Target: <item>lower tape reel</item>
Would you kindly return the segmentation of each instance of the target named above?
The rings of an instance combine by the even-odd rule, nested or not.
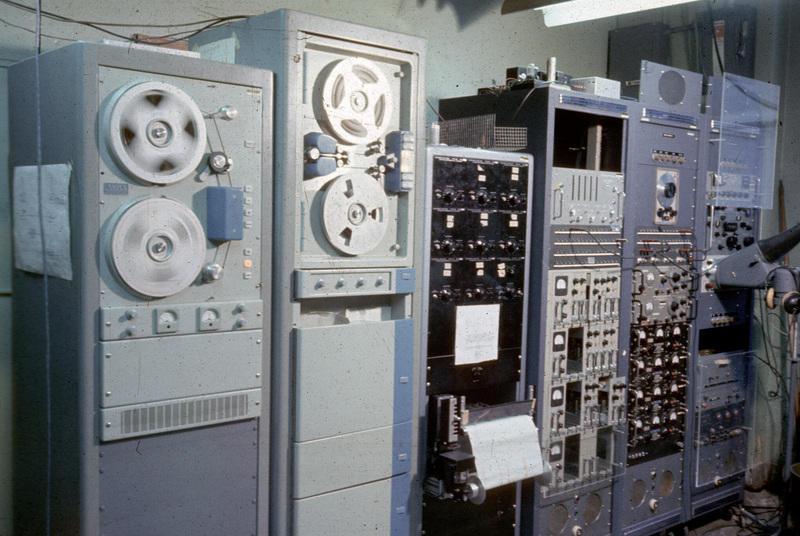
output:
[[[113,226],[108,249],[109,263],[122,283],[141,296],[158,298],[173,295],[188,287],[196,278],[205,260],[206,238],[202,225],[192,210],[176,201],[162,198],[137,201],[125,208]]]
[[[380,184],[368,175],[348,174],[335,179],[330,185],[325,193],[323,204],[323,226],[326,237],[334,248],[344,254],[356,256],[366,253],[375,248],[382,239],[387,229],[388,221],[388,200]]]

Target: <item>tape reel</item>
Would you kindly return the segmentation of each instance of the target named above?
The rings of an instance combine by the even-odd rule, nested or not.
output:
[[[323,226],[327,239],[335,249],[345,254],[356,256],[374,249],[384,236],[388,225],[388,200],[380,184],[374,179],[366,175],[348,174],[335,179],[326,190],[322,209]]]
[[[665,171],[659,170],[661,174],[657,181],[657,186],[656,190],[658,203],[665,207],[670,207],[675,203],[678,185],[678,175],[676,171],[670,170]]]
[[[349,58],[338,61],[325,79],[322,88],[322,102],[325,115],[333,135],[342,141],[353,145],[362,144],[379,138],[387,129],[391,119],[393,103],[391,89],[387,80],[380,68],[374,63],[368,60],[357,58]]]
[[[205,259],[206,239],[201,222],[189,208],[173,200],[161,198],[147,198],[127,206],[115,222],[111,232],[108,250],[109,262],[119,279],[132,290],[141,296],[157,298],[173,295],[188,287],[197,277]]]
[[[178,87],[162,82],[143,82],[120,89],[111,101],[112,110],[108,116],[106,135],[113,157],[120,166],[135,179],[151,184],[164,185],[176,182],[186,177],[196,168],[204,156],[206,145],[206,126],[202,113],[192,99]]]

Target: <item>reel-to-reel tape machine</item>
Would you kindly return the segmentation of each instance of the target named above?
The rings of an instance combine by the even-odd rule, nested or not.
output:
[[[304,137],[304,190],[310,197],[321,195],[321,201],[311,201],[312,218],[309,222],[315,241],[304,244],[303,249],[315,255],[338,255],[346,258],[364,255],[376,249],[387,233],[391,211],[390,200],[380,182],[386,168],[375,161],[365,169],[357,169],[368,164],[362,160],[368,153],[381,154],[381,141],[393,120],[393,95],[397,89],[390,86],[387,77],[377,64],[365,58],[351,57],[332,61],[322,68],[314,84],[311,99],[318,132],[311,132]],[[390,249],[400,248],[395,244],[389,244]]]
[[[262,286],[263,238],[262,167],[264,88],[228,86],[164,75],[152,80],[102,66],[97,70],[101,87],[116,88],[100,98],[98,117],[100,228],[98,241],[100,278],[101,352],[112,355],[100,363],[102,440],[129,437],[137,426],[126,427],[124,420],[139,416],[139,430],[154,433],[260,415],[262,359],[261,338],[263,315]],[[224,405],[233,393],[246,395],[247,405],[224,419],[220,413],[199,418],[168,418],[175,401],[198,397]],[[159,351],[145,359],[139,358],[141,344],[157,336]],[[158,380],[163,377],[186,376],[184,384]],[[137,377],[137,396],[123,395]],[[214,161],[220,154],[228,165],[221,168]],[[190,375],[181,368],[188,365],[194,370]],[[156,408],[156,417],[150,417],[150,408]]]
[[[45,533],[40,506],[45,504],[45,479],[52,483],[53,533],[58,527],[108,533],[199,532],[258,532],[258,494],[268,487],[267,479],[216,478],[214,474],[253,475],[268,461],[269,419],[260,417],[268,408],[269,330],[263,328],[270,298],[271,235],[271,165],[272,74],[262,70],[200,61],[196,54],[156,52],[118,44],[74,43],[9,68],[12,141],[13,167],[36,164],[35,94],[29,89],[40,85],[42,164],[71,163],[69,191],[72,281],[15,271],[15,316],[29,321],[15,323],[15,368],[19,417],[26,423],[15,432],[17,478],[18,526]],[[48,475],[41,439],[49,432],[58,451]],[[42,359],[51,355],[51,377],[43,375]],[[52,236],[46,222],[42,233],[45,245]],[[48,324],[52,335],[48,344],[41,332]],[[49,198],[39,202],[47,215]],[[44,416],[53,414],[49,431]],[[52,401],[43,395],[50,387]]]
[[[276,79],[275,122],[275,268],[273,284],[273,481],[288,483],[273,494],[269,529],[275,534],[408,534],[416,502],[411,499],[411,474],[416,455],[411,448],[416,431],[414,408],[419,332],[422,244],[413,241],[422,234],[424,106],[425,43],[422,39],[282,9],[204,32],[190,40],[190,46],[208,58],[225,49],[232,54],[225,60],[273,71]]]
[[[315,74],[308,77],[301,96],[306,112],[298,119],[305,134],[302,140],[295,139],[303,156],[302,191],[298,213],[302,236],[298,245],[302,266],[321,267],[355,265],[408,265],[412,243],[408,225],[413,207],[413,179],[400,186],[394,178],[404,172],[413,178],[415,158],[414,143],[415,133],[410,130],[413,118],[404,102],[413,96],[414,89],[405,78],[405,67],[394,58],[381,61],[364,57],[356,51],[338,50],[322,40],[308,43],[305,59],[306,69]]]

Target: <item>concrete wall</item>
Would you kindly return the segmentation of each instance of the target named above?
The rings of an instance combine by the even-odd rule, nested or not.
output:
[[[759,23],[765,27],[759,30],[760,43],[764,43],[755,76],[762,80],[768,80],[781,86],[781,96],[776,164],[774,210],[764,212],[762,224],[762,236],[769,236],[780,231],[778,180],[782,181],[785,192],[785,221],[789,228],[800,220],[800,109],[800,89],[797,84],[800,67],[800,45],[795,34],[800,22],[796,3],[790,0],[782,0],[772,3],[774,9],[768,14],[760,12]],[[781,433],[786,427],[788,416],[794,415],[794,409],[787,410],[785,396],[788,387],[789,367],[787,356],[782,353],[787,347],[786,337],[777,330],[786,330],[786,315],[764,315],[761,322],[772,346],[764,342],[758,345],[760,357],[771,361],[783,374],[784,378],[778,380],[765,364],[759,363],[758,372],[755,424],[750,454],[751,477],[754,484],[763,479],[770,468],[774,474],[777,465],[782,464],[783,449]],[[790,264],[800,266],[800,248],[796,248],[790,255]],[[762,339],[762,330],[758,326],[756,333],[758,339]],[[778,385],[783,385],[783,389],[776,397],[775,390]],[[769,311],[761,306],[760,311]]]
[[[127,35],[137,32],[153,35],[172,33],[176,28],[146,28],[150,24],[174,24],[229,15],[253,15],[284,7],[424,37],[428,40],[427,96],[435,107],[440,98],[469,94],[495,80],[503,82],[506,67],[531,63],[543,66],[549,56],[558,56],[558,69],[577,76],[605,75],[607,60],[607,34],[610,29],[659,20],[676,27],[690,23],[706,3],[700,2],[681,7],[551,29],[543,26],[541,15],[532,11],[501,15],[501,0],[298,0],[287,2],[247,0],[214,3],[198,0],[182,0],[179,4],[150,0],[135,2],[113,2],[86,0],[80,2],[46,3],[45,8],[72,19],[142,25],[138,27],[113,27],[114,31]],[[10,368],[11,241],[8,187],[8,148],[10,135],[7,125],[7,66],[35,53],[35,16],[6,3],[0,3],[0,535],[11,534],[11,401]],[[797,10],[787,9],[792,0],[775,0],[771,2],[750,2],[758,7],[759,79],[782,83],[800,68],[799,48],[782,35],[799,26]],[[44,19],[42,25],[42,49],[49,50],[76,40],[96,40],[108,36],[82,25]],[[797,142],[800,121],[794,120],[783,132],[784,183],[792,200],[799,190]],[[767,444],[758,450],[759,460],[773,460],[778,449],[774,437],[782,413],[772,400],[764,427]],[[686,38],[673,37],[673,64],[677,67],[690,68],[691,56]],[[765,232],[776,228],[775,218],[767,214]],[[799,109],[793,104],[784,117],[797,119]],[[787,218],[791,224],[799,215],[794,207]],[[798,89],[784,85],[784,94],[796,94]],[[775,17],[776,5],[784,10],[784,18]],[[429,122],[436,116],[428,111]],[[785,102],[800,102],[796,97]]]

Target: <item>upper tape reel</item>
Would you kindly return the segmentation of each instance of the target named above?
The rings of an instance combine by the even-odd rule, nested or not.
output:
[[[393,104],[391,88],[381,69],[374,63],[368,60],[359,58],[349,58],[337,61],[322,82],[322,102],[324,113],[332,134],[345,143],[356,145],[372,141],[380,137],[387,129],[391,119]]]
[[[179,88],[163,82],[143,82],[122,88],[112,97],[105,127],[110,152],[118,164],[135,179],[149,184],[164,185],[176,182],[186,177],[198,166],[204,156],[206,145],[206,127],[202,112],[191,98]]]

